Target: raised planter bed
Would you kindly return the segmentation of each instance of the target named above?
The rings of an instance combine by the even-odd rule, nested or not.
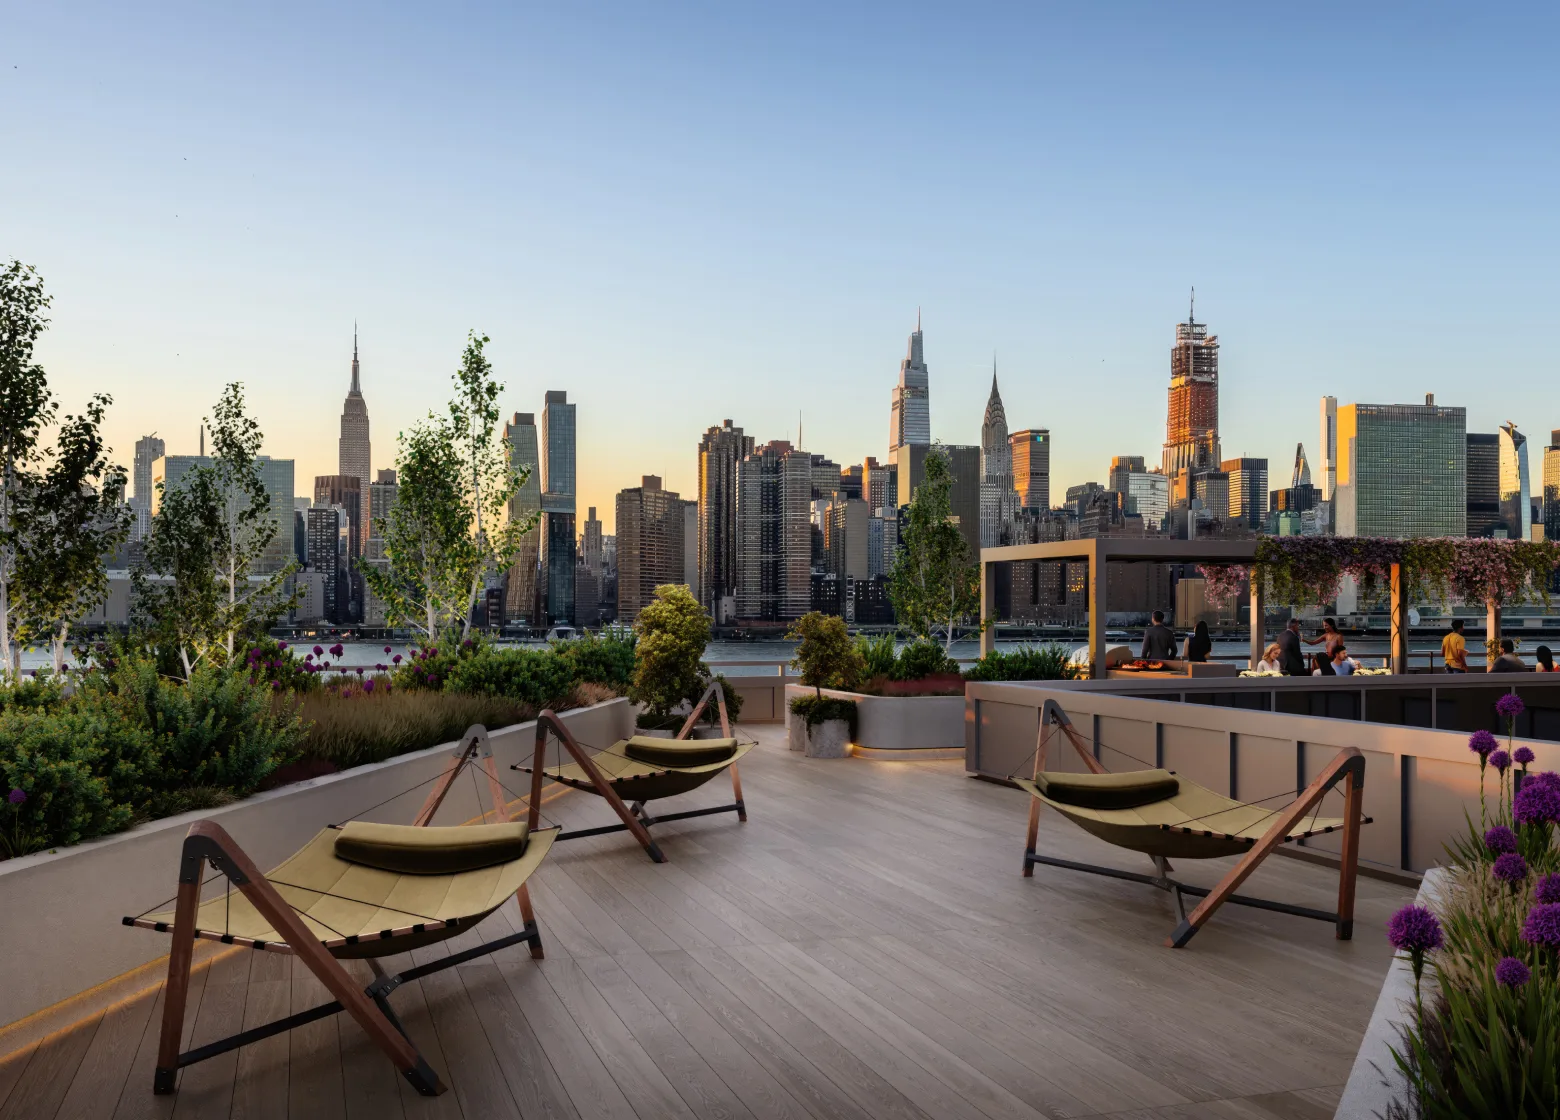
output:
[[[901,696],[879,696],[825,689],[823,694],[855,701],[858,709],[858,730],[855,742],[856,753],[892,757],[963,757],[965,736],[965,699],[962,695],[909,697]],[[813,690],[801,685],[787,685],[786,690],[786,722],[794,737],[798,732],[793,726],[802,722],[789,712],[790,700],[812,694]]]
[[[217,821],[262,869],[275,866],[328,824],[352,818],[391,823],[409,823],[426,794],[426,783],[439,776],[455,746],[453,742],[268,791],[224,807],[157,820],[130,830],[70,847],[0,862],[0,946],[26,946],[26,967],[11,967],[0,990],[0,1028],[166,956],[168,937],[120,926],[121,916],[141,914],[167,901],[176,889],[179,854],[188,825],[199,818]],[[627,700],[618,699],[563,713],[561,717],[581,742],[606,744],[632,734],[633,709]],[[531,758],[536,725],[531,721],[489,732],[502,780],[511,786],[508,766]],[[441,807],[436,824],[461,824],[486,810],[471,782],[458,782]],[[145,986],[161,977],[149,970],[135,978]],[[405,791],[405,795],[364,815],[363,810]]]
[[[1391,1047],[1401,1046],[1402,1036],[1400,1026],[1412,1016],[1414,985],[1412,968],[1404,959],[1394,959],[1386,976],[1335,1114],[1335,1120],[1355,1120],[1362,1117],[1385,1116],[1392,1100],[1405,1100],[1408,1090],[1392,1056]],[[1425,873],[1416,901],[1419,905],[1432,907],[1444,872],[1437,867]]]

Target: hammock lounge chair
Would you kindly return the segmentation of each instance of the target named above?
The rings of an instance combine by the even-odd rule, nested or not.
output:
[[[1173,948],[1183,948],[1225,901],[1330,922],[1339,940],[1351,939],[1360,825],[1371,820],[1361,814],[1365,759],[1355,747],[1342,750],[1291,804],[1272,810],[1236,801],[1162,769],[1113,774],[1106,771],[1076,732],[1066,714],[1054,700],[1045,701],[1032,778],[1010,778],[1031,797],[1023,875],[1030,878],[1037,863],[1149,884],[1174,894],[1180,922],[1165,944]],[[1337,912],[1323,911],[1234,893],[1262,861],[1282,844],[1337,830],[1342,834]],[[1035,851],[1041,805],[1048,806],[1105,842],[1146,854],[1153,860],[1157,874],[1147,875],[1041,855]],[[1200,888],[1170,878],[1170,858],[1204,859],[1235,855],[1243,857],[1212,890]],[[1087,774],[1045,771],[1047,748],[1053,726],[1061,730],[1086,765]],[[1326,792],[1343,783],[1344,817],[1326,818],[1315,815]],[[1188,916],[1184,894],[1203,899]]]
[[[435,1096],[446,1088],[406,1035],[387,998],[401,984],[526,941],[534,959],[544,952],[525,882],[547,855],[557,832],[537,829],[537,807],[532,804],[529,823],[505,821],[503,799],[485,729],[475,725],[467,733],[411,826],[356,822],[326,827],[301,850],[266,875],[214,821],[196,821],[183,843],[175,910],[123,919],[124,925],[173,933],[154,1085],[156,1094],[173,1093],[178,1069],[339,1012],[347,1011],[420,1093]],[[335,997],[332,1001],[180,1054],[194,940],[198,938],[297,957]],[[394,974],[386,974],[374,959],[427,946],[468,931],[512,897],[518,897],[523,930]],[[428,824],[464,767],[480,764],[486,772],[500,823],[436,828]],[[229,889],[209,901],[201,901],[202,874],[208,863],[229,880]],[[366,959],[375,979],[362,989],[338,961]]]
[[[531,774],[530,805],[540,805],[543,778],[602,797],[613,809],[622,823],[560,832],[559,841],[626,830],[634,836],[655,863],[667,860],[648,832],[649,825],[734,811],[742,822],[748,819],[736,762],[752,747],[734,738],[719,680],[708,687],[674,739],[636,736],[590,754],[580,746],[563,723],[547,710],[537,718],[535,751],[530,766],[514,765],[512,769]],[[652,816],[644,809],[647,802],[690,792],[729,769],[735,800],[730,804]],[[713,696],[717,705],[723,738],[691,741],[687,737]],[[575,761],[545,767],[548,732],[552,733]]]

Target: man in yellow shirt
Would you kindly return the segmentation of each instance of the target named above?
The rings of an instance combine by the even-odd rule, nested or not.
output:
[[[1443,638],[1442,653],[1446,673],[1467,673],[1467,659],[1466,646],[1462,631],[1464,626],[1463,619],[1453,619],[1451,623],[1451,632]]]

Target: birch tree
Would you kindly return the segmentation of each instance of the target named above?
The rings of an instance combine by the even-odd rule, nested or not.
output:
[[[34,359],[34,345],[49,322],[44,313],[51,301],[36,270],[13,259],[0,273],[0,681],[20,675],[20,645],[15,627],[18,567],[26,534],[25,493],[37,468],[41,433],[53,422],[57,407],[49,391],[43,369]]]
[[[951,516],[950,498],[952,479],[949,461],[943,453],[935,449],[926,455],[924,479],[915,491],[900,526],[900,549],[890,576],[890,595],[898,623],[917,636],[942,641],[946,652],[951,646],[958,627],[979,614],[979,569],[969,556],[969,546]]]
[[[500,385],[484,352],[488,337],[471,332],[454,378],[455,393],[444,415],[433,414],[401,436],[397,462],[398,496],[387,517],[375,522],[389,560],[386,568],[365,567],[364,580],[385,605],[388,623],[413,629],[426,644],[469,637],[472,613],[486,573],[506,568],[539,514],[519,521],[504,518],[509,500],[527,480],[528,471],[515,469],[498,429]]]

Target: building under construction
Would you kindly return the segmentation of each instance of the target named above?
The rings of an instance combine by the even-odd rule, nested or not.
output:
[[[1173,480],[1180,471],[1218,470],[1221,460],[1218,426],[1218,340],[1189,312],[1189,320],[1176,326],[1176,340],[1171,355],[1171,380],[1168,397],[1167,435],[1163,450],[1163,471]]]

